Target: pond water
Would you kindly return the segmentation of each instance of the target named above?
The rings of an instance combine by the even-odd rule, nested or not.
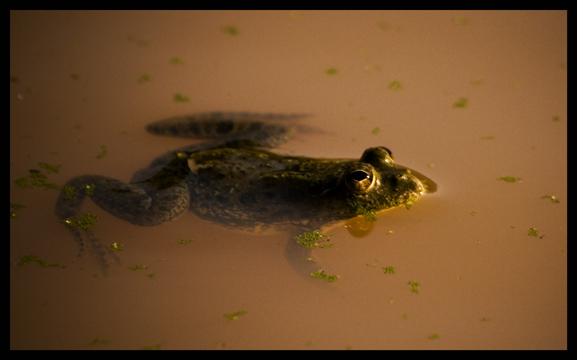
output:
[[[10,348],[16,349],[567,349],[567,11],[206,11],[10,11],[10,202],[24,206],[10,222]],[[385,146],[393,151],[396,162],[435,180],[438,190],[419,199],[409,211],[401,207],[381,215],[367,237],[353,238],[342,224],[330,229],[332,248],[314,250],[320,268],[340,277],[334,284],[304,276],[292,268],[284,256],[289,234],[280,230],[261,233],[231,229],[186,214],[172,222],[149,228],[135,226],[109,215],[88,200],[82,210],[101,217],[93,231],[105,244],[121,243],[120,262],[104,277],[89,254],[75,259],[78,250],[72,236],[53,214],[58,191],[20,188],[15,180],[27,176],[32,168],[48,175],[49,182],[61,185],[75,175],[100,174],[125,181],[161,153],[190,144],[190,140],[157,136],[145,132],[146,124],[163,118],[205,111],[241,111],[315,114],[304,122],[315,131],[303,133],[273,151],[277,153],[330,158],[358,158],[367,147]],[[34,254],[48,264],[61,263],[65,268],[22,264],[22,257]],[[40,168],[39,163],[61,165],[57,174]],[[147,269],[129,270],[133,265],[145,265]]]

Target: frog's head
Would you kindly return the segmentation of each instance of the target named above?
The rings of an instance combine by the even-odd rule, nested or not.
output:
[[[375,213],[382,210],[406,204],[408,209],[412,203],[426,192],[425,188],[421,181],[408,169],[397,167],[393,159],[391,151],[384,147],[376,147],[365,150],[359,161],[352,163],[342,176],[342,181],[347,188],[350,205],[360,214]]]

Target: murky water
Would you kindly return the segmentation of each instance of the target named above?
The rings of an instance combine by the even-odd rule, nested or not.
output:
[[[10,66],[10,202],[26,205],[10,223],[11,349],[29,349],[304,349],[565,349],[567,345],[567,17],[566,11],[494,12],[38,12],[11,11]],[[232,230],[198,219],[191,213],[155,228],[140,228],[112,217],[88,201],[83,210],[100,215],[95,231],[102,241],[122,243],[121,263],[103,278],[89,255],[77,260],[74,240],[53,214],[56,190],[20,189],[13,183],[43,162],[61,165],[59,173],[48,175],[51,182],[61,185],[73,176],[90,173],[126,180],[162,152],[189,144],[188,140],[154,136],[144,131],[145,124],[175,115],[211,110],[314,113],[306,125],[323,131],[303,134],[283,145],[277,152],[318,157],[359,157],[365,148],[384,145],[393,151],[396,161],[435,180],[439,191],[420,200],[408,211],[402,208],[382,214],[370,236],[353,239],[343,227],[331,229],[333,247],[314,252],[327,273],[341,275],[334,284],[303,277],[289,266],[284,256],[287,233],[257,234]],[[24,255],[32,255],[67,268],[16,265]],[[249,312],[229,322],[224,315],[243,310]],[[520,183],[496,180],[505,176],[517,177]],[[139,263],[148,269],[133,271],[127,268]],[[193,239],[188,245],[178,244],[177,239]],[[556,204],[544,195],[553,195],[560,201]]]

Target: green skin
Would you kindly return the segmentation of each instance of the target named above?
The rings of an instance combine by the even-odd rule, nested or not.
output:
[[[146,128],[150,133],[191,138],[213,138],[212,142],[187,147],[166,154],[153,161],[150,166],[136,173],[128,184],[118,180],[98,175],[84,175],[73,178],[65,184],[80,189],[94,184],[94,192],[90,197],[100,207],[112,215],[137,225],[155,226],[172,220],[190,209],[200,217],[231,226],[244,228],[290,222],[304,231],[310,231],[329,223],[352,218],[363,212],[376,212],[414,201],[427,191],[420,180],[407,169],[396,166],[388,149],[381,147],[367,148],[359,160],[345,159],[319,159],[275,154],[265,149],[277,146],[287,140],[296,129],[290,123],[301,115],[254,114],[246,113],[202,113],[189,116],[168,119],[151,124]],[[87,248],[96,255],[105,271],[115,256],[93,236],[92,230],[68,226],[78,244],[81,253]],[[86,193],[76,190],[76,198],[71,199],[62,191],[55,208],[55,212],[60,221],[82,218],[81,206]]]

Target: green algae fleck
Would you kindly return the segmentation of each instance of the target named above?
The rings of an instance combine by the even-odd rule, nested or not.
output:
[[[17,218],[18,215],[17,212],[25,208],[25,206],[21,204],[15,203],[10,202],[10,209],[13,209],[11,210],[10,211],[10,218],[12,219]]]
[[[237,320],[239,317],[248,313],[248,310],[241,310],[234,313],[226,314],[224,314],[224,316],[228,321]]]
[[[324,70],[324,74],[329,76],[338,74],[338,69],[334,67],[329,67]]]
[[[179,239],[178,242],[180,244],[185,245],[190,243],[191,242],[193,241],[190,239]]]
[[[83,186],[85,187],[84,188],[85,194],[90,196],[94,194],[95,185],[93,184],[87,184]]]
[[[381,21],[377,23],[377,25],[381,30],[386,31],[389,29],[389,25],[388,23],[384,21]]]
[[[39,162],[38,164],[40,168],[42,168],[50,172],[54,173],[58,173],[61,166],[62,165],[54,165],[43,162]]]
[[[530,228],[528,231],[528,235],[531,236],[538,237],[539,234],[538,229],[534,228]]]
[[[461,16],[457,16],[453,17],[453,23],[456,25],[463,26],[468,24],[468,18]]]
[[[226,25],[221,28],[222,31],[227,34],[233,36],[238,36],[240,32],[239,33],[239,29],[235,26],[230,25]]]
[[[123,245],[115,242],[114,244],[109,245],[109,249],[113,252],[122,251],[123,249]]]
[[[35,254],[30,254],[32,255],[26,255],[21,257],[19,263],[16,264],[19,266],[23,266],[29,264],[27,263],[35,262],[38,266],[43,267],[52,267],[65,268],[65,266],[59,263],[46,263]]]
[[[328,282],[334,282],[340,278],[339,275],[329,275],[324,272],[324,270],[322,270],[315,272],[311,272],[311,276],[316,279],[323,279]]]
[[[28,180],[26,177],[22,177],[14,180],[14,182],[15,186],[22,189],[27,188],[28,188]]]
[[[559,203],[559,202],[558,198],[554,195],[544,195],[539,198],[543,199],[547,199],[545,198],[552,199],[550,200],[554,203]]]
[[[395,267],[393,266],[389,266],[387,267],[383,267],[382,269],[384,274],[395,274]]]
[[[78,227],[82,229],[88,229],[95,225],[99,218],[97,215],[88,213],[83,213],[81,219],[68,218],[63,221],[69,226],[72,227]]]
[[[137,79],[138,83],[142,83],[151,81],[152,79],[151,75],[147,73],[146,73],[142,75]]]
[[[419,293],[419,282],[415,281],[408,281],[408,284],[411,285],[411,292]]]
[[[100,338],[96,338],[90,343],[89,344],[90,346],[99,345],[109,344],[110,342],[110,340],[108,339]]]
[[[183,95],[179,93],[175,93],[173,98],[175,102],[189,102],[189,98],[188,97]]]
[[[403,86],[402,85],[400,81],[391,81],[393,82],[389,83],[388,88],[392,90],[401,90]]]
[[[294,238],[298,244],[304,245],[306,247],[310,249],[319,248],[327,248],[332,246],[333,244],[328,243],[330,236],[325,234],[321,234],[319,230],[315,230],[312,232],[306,233],[306,232],[301,235],[295,236]],[[322,245],[321,242],[326,242]]]
[[[170,63],[174,65],[185,65],[185,62],[182,58],[178,57],[173,57],[170,59]]]
[[[358,206],[356,210],[357,214],[361,215],[364,217],[365,221],[371,222],[375,222],[377,221],[376,214],[374,211],[370,210],[368,210],[360,206]]]
[[[59,190],[63,188],[58,185],[53,183],[49,183],[47,175],[36,169],[30,169],[28,177],[24,177],[18,178],[14,180],[15,186],[22,189],[29,188],[35,188],[42,187],[45,189],[54,189]],[[59,172],[60,165],[53,165],[39,161],[38,165],[50,173],[55,173]],[[27,181],[30,180],[30,183]]]
[[[405,200],[405,206],[407,210],[410,210],[416,200],[415,198],[409,198]]]
[[[102,147],[101,145],[101,151],[100,153],[96,155],[96,159],[101,159],[105,157],[108,153],[108,152],[107,148],[103,145]]]
[[[464,98],[461,98],[454,103],[453,102],[453,107],[458,108],[464,108],[468,107],[469,103],[469,102],[468,98],[462,97]]]
[[[64,185],[63,184],[62,189],[65,193],[67,199],[72,200],[76,199],[75,187],[73,186],[68,185]]]
[[[139,264],[135,264],[137,265],[134,265],[130,267],[129,268],[129,269],[134,271],[137,270],[147,269],[147,266]]]
[[[503,176],[501,177],[496,180],[504,181],[510,183],[520,182],[521,180],[522,179],[511,176]]]

